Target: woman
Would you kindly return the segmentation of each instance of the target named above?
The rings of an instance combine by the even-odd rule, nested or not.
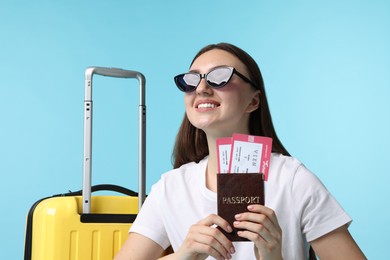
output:
[[[164,259],[204,259],[208,258],[225,259],[308,259],[310,245],[321,259],[366,259],[346,228],[352,221],[318,179],[297,160],[290,156],[279,140],[273,127],[260,71],[256,63],[246,52],[231,44],[222,43],[204,47],[195,57],[190,66],[190,72],[176,76],[175,81],[179,89],[185,92],[184,97],[186,112],[176,140],[174,152],[174,169],[163,175],[160,181],[154,185],[130,231],[129,237],[115,259],[158,259],[167,247],[172,246],[174,253],[165,256]],[[231,232],[232,228],[227,221],[216,215],[216,186],[217,162],[216,139],[222,137],[231,137],[233,133],[239,133],[271,137],[273,141],[273,150],[268,180],[266,184],[265,205],[249,205],[247,211],[235,216],[234,227],[243,229],[239,236],[246,238],[252,242],[231,242],[215,227],[218,226],[227,232]]]

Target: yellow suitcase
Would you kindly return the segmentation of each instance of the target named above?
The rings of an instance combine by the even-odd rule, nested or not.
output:
[[[82,214],[82,201],[81,191],[73,193],[58,195],[38,201],[32,208],[28,216],[26,235],[25,259],[43,260],[47,259],[67,259],[71,260],[98,259],[113,259],[128,236],[128,231],[138,212],[138,197],[136,193],[129,190],[125,191],[123,187],[111,185],[99,185],[92,187],[92,191],[103,190],[111,190],[125,193],[132,196],[92,196],[91,207],[91,214]]]
[[[31,208],[27,218],[24,260],[86,260],[90,259],[111,260],[119,250],[127,238],[129,229],[135,218],[145,198],[145,132],[146,113],[145,98],[145,77],[139,72],[114,68],[90,67],[85,70],[84,135],[83,182],[82,190],[76,192],[51,196],[37,201]],[[122,187],[113,185],[98,185],[91,188],[92,114],[92,78],[94,74],[111,77],[126,78],[138,78],[140,89],[139,120],[139,145],[138,149],[139,159],[138,171],[139,179],[139,189],[138,194]],[[91,193],[100,190],[109,190],[123,193],[130,196],[92,196]]]

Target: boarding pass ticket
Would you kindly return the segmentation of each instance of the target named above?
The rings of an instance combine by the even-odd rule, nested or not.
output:
[[[218,167],[219,173],[264,173],[264,180],[268,180],[268,172],[270,163],[270,159],[272,147],[272,139],[268,137],[257,136],[241,134],[233,134],[232,138],[221,138],[217,139]]]

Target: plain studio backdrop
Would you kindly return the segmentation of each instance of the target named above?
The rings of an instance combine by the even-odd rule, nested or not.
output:
[[[147,134],[147,193],[163,172],[171,169],[171,154],[176,133],[184,113],[183,96],[174,85],[172,76],[186,71],[195,53],[206,44],[226,41],[241,47],[255,58],[262,70],[270,107],[277,133],[287,149],[319,177],[352,217],[351,232],[369,259],[382,259],[388,252],[390,180],[388,151],[390,142],[390,3],[384,0],[270,1],[204,1],[39,1],[1,1],[0,7],[0,166],[2,207],[0,236],[2,259],[23,259],[26,214],[32,204],[40,198],[82,188],[84,69],[89,66],[116,67],[140,71],[146,76]],[[96,76],[94,83],[94,107],[93,184],[115,183],[137,190],[138,81],[115,79]]]

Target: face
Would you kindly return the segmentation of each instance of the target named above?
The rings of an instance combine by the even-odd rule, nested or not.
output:
[[[203,130],[208,135],[214,135],[215,137],[230,136],[234,133],[249,133],[248,126],[249,116],[252,111],[256,110],[259,105],[259,91],[254,89],[250,84],[244,81],[238,75],[234,74],[227,85],[219,89],[213,89],[206,84],[205,79],[202,79],[195,91],[185,94],[184,98],[187,116],[190,122],[196,127]],[[207,73],[214,68],[223,65],[231,66],[244,75],[248,77],[247,71],[243,63],[233,55],[223,50],[213,49],[199,56],[191,66],[190,71],[202,74]]]

